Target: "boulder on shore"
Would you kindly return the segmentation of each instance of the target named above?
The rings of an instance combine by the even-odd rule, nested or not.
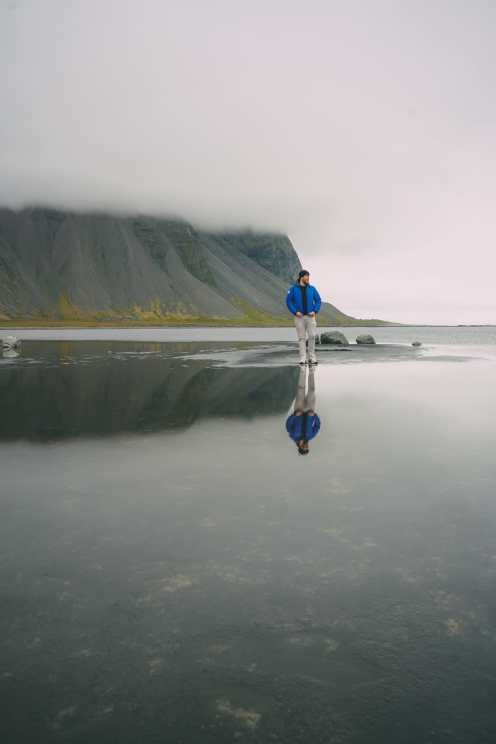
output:
[[[349,341],[342,333],[337,331],[331,332],[325,332],[320,335],[320,343],[323,345],[327,344],[338,345],[342,345],[344,346],[349,345]]]
[[[412,347],[413,346],[417,347],[422,345],[423,344],[419,341],[413,341],[412,343]]]
[[[10,335],[4,337],[1,343],[1,347],[4,349],[18,349],[21,345],[21,341],[17,337]]]
[[[369,334],[363,334],[356,337],[356,343],[359,344],[375,344],[376,342],[373,336]]]

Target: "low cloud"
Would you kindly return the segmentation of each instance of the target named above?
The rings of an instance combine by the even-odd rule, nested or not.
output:
[[[0,10],[0,91],[5,114],[0,125],[0,202],[13,207],[40,202],[80,209],[93,208],[180,215],[209,227],[249,226],[287,231],[322,292],[340,308],[357,315],[426,322],[496,322],[496,312],[489,277],[494,270],[493,248],[496,235],[494,166],[496,61],[492,35],[496,14],[493,3],[442,0],[434,4],[411,2],[252,2],[249,6],[220,0],[209,3],[50,0],[44,1],[6,3]]]

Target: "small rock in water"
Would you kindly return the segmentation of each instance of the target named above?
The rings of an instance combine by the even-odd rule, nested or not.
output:
[[[356,343],[359,344],[375,344],[376,342],[373,336],[369,334],[363,334],[356,337]]]
[[[320,342],[323,346],[325,344],[342,345],[349,345],[348,339],[341,332],[336,331],[330,332],[322,333],[320,337]]]
[[[9,335],[2,339],[2,349],[19,349],[21,345],[21,340],[16,337],[12,335]]]
[[[416,346],[417,347],[422,345],[423,344],[419,341],[413,341],[412,344],[412,346]]]

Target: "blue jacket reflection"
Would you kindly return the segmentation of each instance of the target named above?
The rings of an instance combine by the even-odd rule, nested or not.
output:
[[[318,415],[309,413],[297,415],[293,412],[288,418],[286,422],[286,429],[291,439],[297,443],[303,440],[309,441],[318,434],[320,427],[320,419]]]

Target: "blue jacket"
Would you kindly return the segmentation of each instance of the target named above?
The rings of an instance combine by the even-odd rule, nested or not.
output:
[[[288,291],[286,299],[287,306],[290,312],[295,316],[297,311],[303,313],[303,300],[301,286],[296,282]],[[321,303],[321,298],[316,288],[311,285],[307,285],[307,313],[313,312],[317,313],[320,311]]]
[[[293,413],[288,418],[286,422],[286,429],[290,437],[293,441],[298,442],[303,439],[307,441],[313,438],[318,434],[320,427],[320,417],[316,414],[304,413],[300,415]]]

